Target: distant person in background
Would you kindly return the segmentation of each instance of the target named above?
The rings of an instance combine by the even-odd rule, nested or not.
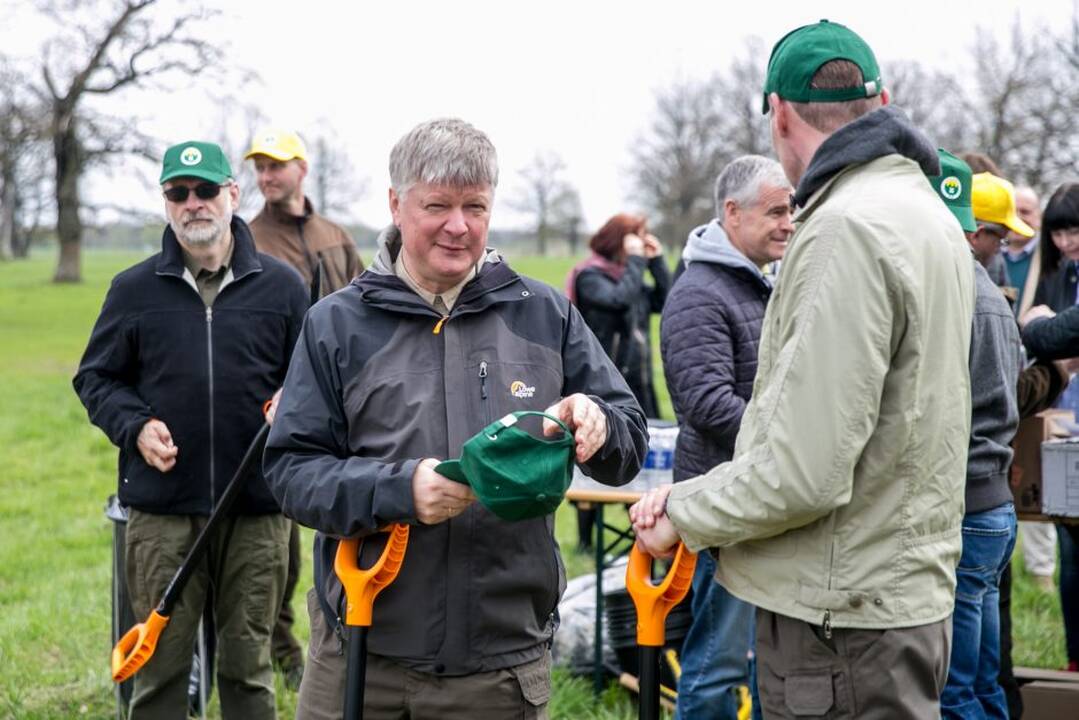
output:
[[[1076,263],[1079,259],[1079,183],[1067,183],[1058,188],[1049,199],[1044,212],[1040,234],[1040,248],[1042,255],[1042,275],[1035,300],[1035,306],[1023,316],[1024,327],[1023,338],[1029,350],[1053,357],[1067,357],[1079,351],[1079,311],[1071,309],[1076,305],[1077,276]],[[1060,560],[1060,591],[1069,671],[1079,672],[1079,527],[1072,525],[1057,525]],[[1079,408],[1079,383],[1072,381],[1058,405],[1074,410]],[[1048,320],[1054,313],[1061,313],[1060,317]]]
[[[1029,238],[1015,232],[1009,232],[1007,239],[1008,244],[1003,254],[1010,285],[1016,288],[1017,292],[1015,307],[1017,317],[1021,317],[1033,304],[1034,296],[1040,275],[1040,253],[1037,233],[1041,224],[1041,212],[1039,199],[1034,190],[1026,185],[1015,188],[1016,213],[1019,217],[1035,231],[1035,235]]]
[[[753,388],[762,323],[773,282],[763,269],[783,256],[792,233],[790,195],[794,191],[778,162],[758,155],[747,155],[730,162],[717,179],[714,192],[716,218],[690,232],[683,255],[687,269],[672,289],[661,320],[661,351],[667,384],[680,426],[674,463],[674,483],[704,474],[732,457],[739,427]],[[693,580],[692,623],[683,642],[676,714],[676,720],[737,720],[738,712],[737,687],[751,685],[752,669],[749,659],[755,608],[732,595],[714,579],[716,563],[711,553],[699,553]]]
[[[1008,245],[1002,253],[1011,286],[1016,288],[1015,312],[1017,317],[1021,317],[1032,307],[1039,278],[1041,256],[1038,232],[1041,226],[1041,211],[1039,199],[1035,191],[1028,186],[1015,187],[1016,214],[1035,231],[1035,235],[1029,238],[1013,231],[1009,232],[1007,238]],[[1019,530],[1025,567],[1032,576],[1037,586],[1045,590],[1055,590],[1054,575],[1056,563],[1056,534],[1053,524],[1040,522],[1019,522]]]
[[[992,253],[986,251],[979,260],[995,284],[1000,287],[1009,287],[1009,280],[1003,256],[998,245]],[[974,174],[989,173],[998,177],[1005,177],[999,166],[988,156],[982,152],[968,151],[959,155],[960,159],[967,163]],[[974,253],[978,254],[977,248]]]
[[[611,218],[590,240],[591,255],[573,268],[567,278],[566,295],[578,308],[585,321],[623,376],[648,418],[659,418],[659,411],[652,377],[651,334],[651,315],[662,311],[672,281],[660,241],[648,231],[646,217],[620,213]],[[595,510],[583,504],[578,506],[578,551],[587,551],[591,546]],[[645,271],[652,276],[652,285],[646,282]]]
[[[1016,515],[1008,481],[1013,452],[1010,446],[1019,422],[1017,395],[1022,354],[1019,333],[1010,305],[979,263],[975,262],[975,304],[969,355],[972,418],[967,460],[961,558],[956,569],[956,591],[952,625],[952,643],[947,681],[941,697],[941,711],[944,718],[1005,718],[1008,712],[1006,695],[1000,684],[1000,579],[1010,560],[1015,541]],[[976,252],[978,235],[985,233],[986,224],[971,209],[979,200],[968,164],[940,149],[941,173],[929,176],[930,184],[957,220]],[[1011,222],[1014,203],[1008,189],[985,179],[1000,180],[984,172],[981,205],[990,207],[992,217],[1003,223]]]
[[[253,160],[259,189],[267,202],[250,224],[259,251],[272,255],[287,262],[299,271],[309,285],[315,277],[319,277],[318,296],[324,296],[345,286],[364,269],[356,245],[345,229],[319,214],[302,189],[308,170],[307,149],[298,134],[285,130],[266,129],[255,135],[245,158]]]
[[[984,172],[973,175],[972,203],[977,230],[967,235],[968,241],[977,260],[986,270],[993,282],[999,287],[1009,287],[1001,250],[1010,232],[1029,238],[1033,237],[1035,233],[1016,213],[1014,188],[1010,182],[989,172]],[[1014,293],[1009,293],[1009,299],[1014,299]]]
[[[253,160],[259,189],[267,202],[250,224],[256,248],[289,264],[299,272],[311,290],[312,299],[320,298],[345,286],[363,269],[355,243],[344,229],[319,215],[302,190],[308,168],[306,147],[298,135],[287,130],[265,129],[255,135],[245,158]],[[288,576],[280,614],[273,633],[272,654],[273,664],[283,672],[287,688],[298,690],[303,670],[303,650],[292,631],[295,616],[292,600],[300,573],[302,552],[298,524],[290,521]]]

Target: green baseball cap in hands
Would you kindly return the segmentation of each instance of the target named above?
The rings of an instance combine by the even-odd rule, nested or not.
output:
[[[561,420],[541,412],[523,411],[509,414],[485,427],[463,445],[460,459],[443,461],[435,468],[436,472],[450,479],[470,486],[482,505],[503,520],[514,521],[539,517],[553,512],[561,502],[572,480],[575,441],[572,432]],[[517,426],[518,419],[528,416],[541,416],[558,424],[564,432],[562,437],[550,440],[537,438]]]

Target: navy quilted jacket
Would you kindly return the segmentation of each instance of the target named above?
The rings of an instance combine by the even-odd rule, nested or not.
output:
[[[685,252],[690,264],[671,290],[661,318],[661,351],[667,384],[680,426],[674,465],[674,482],[695,477],[731,459],[741,419],[751,393],[757,367],[757,351],[766,304],[771,294],[771,285],[755,266],[732,247],[721,227],[715,221],[692,232]]]

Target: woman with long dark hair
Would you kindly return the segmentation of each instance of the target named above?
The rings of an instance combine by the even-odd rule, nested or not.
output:
[[[1042,279],[1039,283],[1033,307],[1022,319],[1024,324],[1023,341],[1030,353],[1046,359],[1060,359],[1079,356],[1079,271],[1079,183],[1067,183],[1058,188],[1049,199],[1043,216],[1041,230]],[[1079,525],[1057,525],[1060,562],[1060,589],[1069,671],[1079,671]],[[1072,380],[1057,406],[1079,411],[1079,382]]]

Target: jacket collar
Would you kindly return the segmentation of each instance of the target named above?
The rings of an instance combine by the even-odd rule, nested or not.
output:
[[[303,214],[299,216],[289,213],[280,207],[266,202],[260,214],[265,216],[275,223],[284,225],[293,226],[298,222],[306,222],[316,213],[309,198],[305,196]]]
[[[249,227],[242,219],[234,215],[230,225],[233,238],[233,251],[230,265],[235,281],[253,272],[261,272],[262,268]],[[182,278],[184,273],[183,251],[171,226],[166,225],[162,239],[162,250],[156,268],[156,275],[170,275]]]
[[[897,154],[917,162],[927,176],[939,174],[940,166],[934,145],[911,123],[902,110],[890,105],[873,111],[845,125],[828,137],[815,152],[799,183],[794,196],[795,205],[804,208],[838,175],[855,165],[860,165],[890,154]]]

